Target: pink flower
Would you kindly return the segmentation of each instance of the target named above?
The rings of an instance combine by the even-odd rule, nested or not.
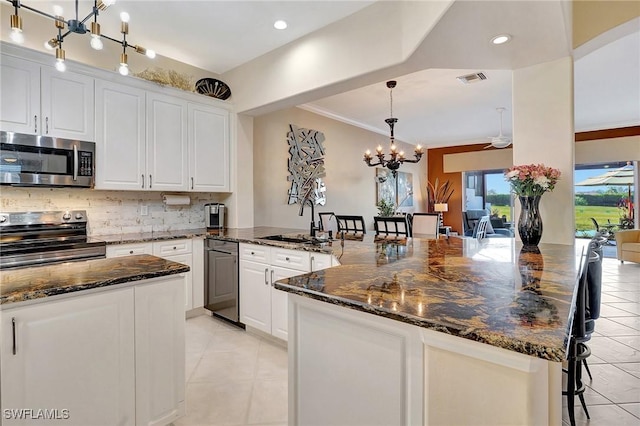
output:
[[[560,177],[561,173],[558,169],[544,166],[544,164],[532,164],[526,165],[514,166],[504,171],[505,180],[510,182],[513,192],[520,196],[527,196],[540,195],[547,191],[552,191]]]

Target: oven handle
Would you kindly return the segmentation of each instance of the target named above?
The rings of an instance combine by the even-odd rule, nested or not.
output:
[[[73,157],[74,155],[73,164],[73,180],[77,182],[78,174],[79,162],[77,145],[73,145]]]

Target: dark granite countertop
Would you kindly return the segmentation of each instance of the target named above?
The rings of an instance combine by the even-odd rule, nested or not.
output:
[[[560,363],[565,358],[565,346],[582,248],[568,245],[541,244],[538,251],[528,251],[512,239],[487,239],[482,242],[471,239],[453,238],[436,240],[416,238],[398,241],[374,241],[373,236],[367,235],[360,241],[335,241],[321,250],[333,253],[340,260],[341,266],[280,280],[275,285],[278,289],[337,305],[370,313]]]
[[[176,274],[190,271],[189,266],[174,262],[150,255],[136,255],[132,256],[62,263],[45,266],[4,270],[0,271],[0,305],[20,302],[68,293]]]

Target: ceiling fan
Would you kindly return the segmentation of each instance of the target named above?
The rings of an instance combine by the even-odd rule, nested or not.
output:
[[[498,148],[505,148],[509,146],[512,142],[510,138],[502,134],[503,121],[502,114],[506,109],[503,107],[499,107],[495,109],[500,115],[500,130],[498,136],[488,138],[492,142],[483,149],[486,149],[491,147]]]

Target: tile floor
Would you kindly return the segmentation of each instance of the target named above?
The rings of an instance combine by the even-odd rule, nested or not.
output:
[[[187,319],[186,336],[186,388],[187,416],[174,422],[174,426],[192,425],[287,425],[287,353],[285,348],[265,339],[255,336],[225,322],[205,315]]]
[[[187,320],[186,348],[187,416],[175,422],[175,426],[194,425],[287,425],[287,350],[270,341],[255,336],[206,315]],[[622,265],[614,259],[605,258],[603,262],[603,287],[601,318],[597,320],[595,333],[589,343],[593,354],[588,360],[593,377],[591,383],[586,376],[587,389],[585,395],[592,421],[587,421],[577,398],[575,412],[577,425],[603,426],[640,425],[640,264],[628,262]],[[567,411],[563,409],[563,423],[568,424]]]

